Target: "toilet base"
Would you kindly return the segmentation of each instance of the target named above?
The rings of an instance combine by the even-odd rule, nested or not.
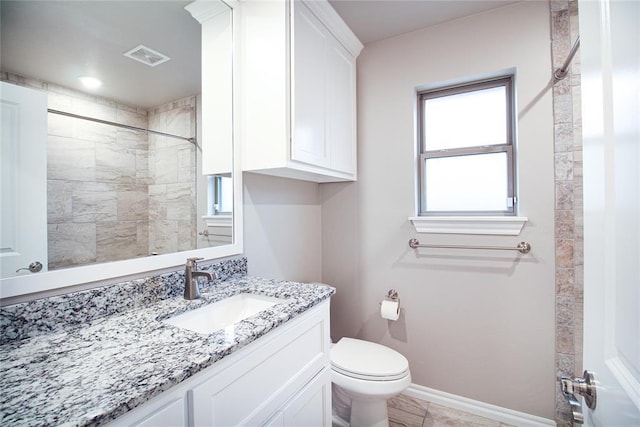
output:
[[[389,427],[387,404],[386,400],[373,400],[361,401],[353,399],[352,401],[351,408],[350,427]]]

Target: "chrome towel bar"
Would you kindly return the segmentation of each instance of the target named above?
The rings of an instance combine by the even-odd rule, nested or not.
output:
[[[515,247],[484,246],[472,246],[450,245],[425,244],[421,244],[417,239],[413,238],[409,240],[409,246],[414,249],[422,247],[427,248],[434,248],[457,249],[474,249],[497,250],[516,250],[521,253],[525,254],[529,253],[531,249],[531,245],[526,242],[521,242]]]

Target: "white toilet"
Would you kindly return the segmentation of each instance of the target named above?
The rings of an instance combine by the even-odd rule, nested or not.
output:
[[[331,351],[332,380],[334,415],[338,415],[342,420],[349,422],[352,427],[388,427],[387,399],[396,396],[408,387],[412,383],[407,359],[402,355],[394,350],[379,344],[351,338],[342,338],[339,342],[332,346]],[[333,425],[341,425],[340,421]]]

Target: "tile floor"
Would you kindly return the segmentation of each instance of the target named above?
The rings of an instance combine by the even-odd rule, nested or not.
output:
[[[388,400],[389,421],[390,427],[447,427],[456,426],[491,427],[510,427],[509,425],[472,414],[401,394],[395,398]]]

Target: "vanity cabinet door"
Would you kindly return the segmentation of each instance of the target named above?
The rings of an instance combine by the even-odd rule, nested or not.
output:
[[[165,392],[139,407],[111,422],[108,426],[115,427],[161,427],[165,426],[180,427],[188,427],[188,414],[186,401],[186,390],[179,388],[178,390]]]
[[[319,374],[308,384],[286,405],[282,411],[282,426],[331,426],[331,371],[327,368]]]
[[[270,419],[277,425],[278,411],[317,377],[318,373],[327,371],[329,366],[329,308],[328,301],[311,310],[310,315],[278,331],[274,331],[275,336],[262,338],[251,345],[243,355],[221,369],[217,370],[198,385],[192,388],[193,420],[195,426],[218,426],[263,425]],[[310,425],[323,425],[323,419],[317,418]],[[330,377],[323,376],[326,386],[330,388]],[[307,411],[310,421],[313,414]],[[296,425],[287,423],[285,418],[285,425]]]

